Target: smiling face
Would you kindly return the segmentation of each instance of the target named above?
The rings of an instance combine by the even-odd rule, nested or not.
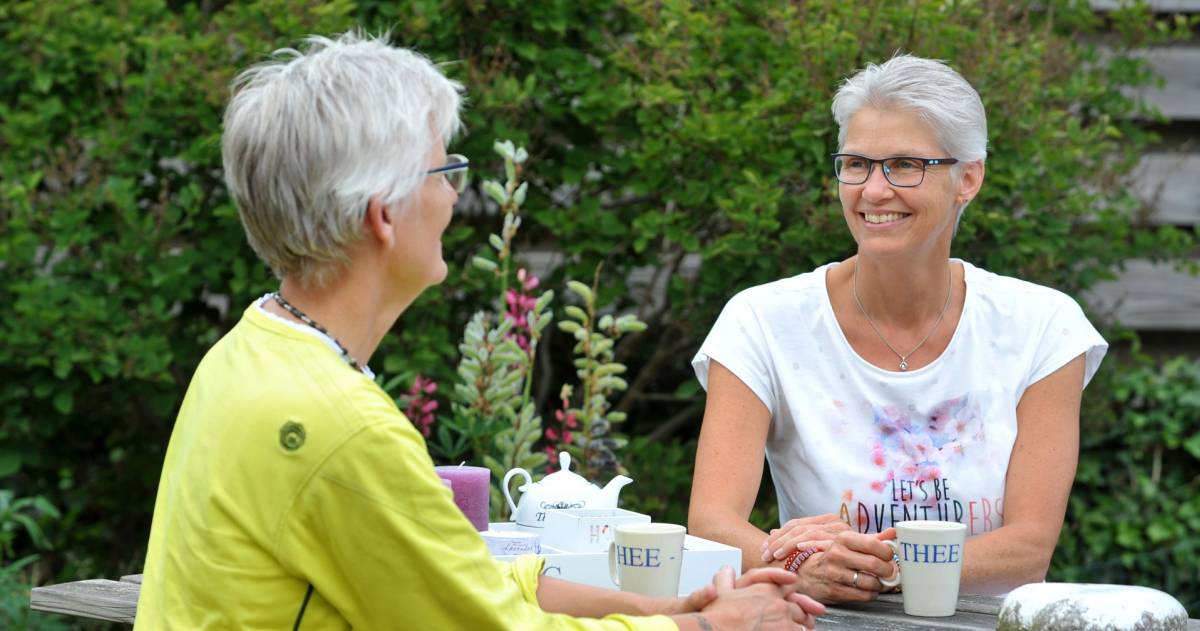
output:
[[[910,188],[893,186],[884,176],[881,165],[876,164],[866,182],[858,185],[839,184],[839,194],[846,220],[861,253],[882,257],[928,253],[947,257],[957,218],[957,208],[974,194],[981,182],[982,163],[967,166],[961,176],[954,177],[949,166],[929,166],[920,186]],[[936,139],[933,129],[916,114],[905,110],[864,107],[848,121],[845,142],[840,151],[878,159],[899,156],[934,158],[949,158]]]

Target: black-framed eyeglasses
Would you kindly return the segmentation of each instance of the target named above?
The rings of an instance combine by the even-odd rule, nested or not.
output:
[[[887,182],[897,187],[916,187],[922,183],[926,170],[929,166],[952,165],[960,161],[955,158],[926,158],[907,156],[900,156],[881,159],[876,159],[854,154],[836,153],[832,155],[835,175],[840,182],[850,185],[860,185],[868,180],[875,164],[880,164]]]
[[[458,154],[449,154],[447,157],[447,163],[443,166],[427,171],[425,175],[434,175],[441,174],[456,192],[461,193],[465,190],[468,182],[469,165],[469,161],[465,156]]]

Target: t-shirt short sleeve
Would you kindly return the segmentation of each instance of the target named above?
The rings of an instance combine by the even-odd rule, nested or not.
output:
[[[692,361],[693,368],[703,388],[708,389],[710,365],[715,360],[739,378],[762,402],[774,418],[777,410],[777,400],[774,391],[766,332],[751,303],[752,292],[748,290],[735,295],[727,304]]]
[[[1079,305],[1067,295],[1059,294],[1053,312],[1048,319],[1026,387],[1035,383],[1048,376],[1080,355],[1085,355],[1084,387],[1091,381],[1107,351],[1108,345],[1099,333],[1087,319]]]
[[[544,565],[544,557],[529,554],[519,556],[511,562],[495,561],[502,575],[515,583],[520,590],[522,596],[527,603],[534,605],[538,605],[537,596],[538,581]]]

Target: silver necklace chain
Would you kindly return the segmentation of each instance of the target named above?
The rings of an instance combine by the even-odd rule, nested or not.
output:
[[[926,335],[907,354],[902,354],[893,347],[887,340],[873,321],[865,309],[859,297],[857,290],[857,259],[854,265],[852,280],[852,292],[856,305],[872,329],[883,343],[900,359],[899,366],[899,371],[906,371],[908,367],[907,358],[919,350],[938,328],[947,311],[952,293],[952,269],[948,262],[948,275],[947,292],[944,304],[935,322]]]

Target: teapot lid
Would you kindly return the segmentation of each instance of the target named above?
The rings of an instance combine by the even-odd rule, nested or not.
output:
[[[571,462],[571,457],[568,451],[560,451],[559,456],[560,470],[545,476],[540,483],[556,486],[567,486],[584,485],[588,487],[594,486],[581,476],[569,470]]]

